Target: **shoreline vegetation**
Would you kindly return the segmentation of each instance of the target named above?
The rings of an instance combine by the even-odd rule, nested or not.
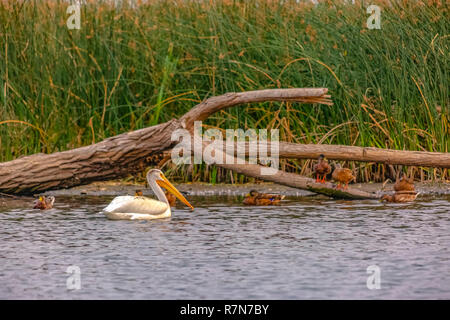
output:
[[[315,143],[440,152],[449,152],[450,141],[448,68],[449,39],[447,24],[450,10],[441,1],[404,1],[400,4],[372,1],[382,8],[381,30],[368,30],[365,25],[368,15],[362,2],[347,4],[342,1],[323,1],[318,4],[290,1],[251,1],[149,1],[132,8],[89,2],[81,7],[81,30],[67,30],[66,2],[44,1],[18,4],[14,1],[0,1],[0,104],[0,161],[8,161],[26,155],[68,150],[98,142],[108,137],[178,118],[204,99],[227,92],[271,88],[308,87],[328,87],[334,106],[291,103],[261,103],[227,109],[205,121],[205,128],[256,128],[279,129],[281,142]],[[219,168],[200,165],[176,167],[168,163],[163,169],[170,178],[180,182],[201,181],[212,183],[244,183],[256,180]],[[391,174],[384,164],[348,162],[343,165],[357,171],[357,182],[382,182]],[[314,161],[281,159],[281,170],[311,176]],[[450,179],[450,169],[417,168],[410,172],[420,181]]]

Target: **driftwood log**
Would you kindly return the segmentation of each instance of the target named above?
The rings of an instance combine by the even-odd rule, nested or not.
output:
[[[296,159],[317,159],[320,154],[324,154],[329,159],[345,161],[374,162],[379,163],[383,163],[387,165],[400,165],[445,168],[450,168],[450,153],[429,152],[419,151],[411,151],[388,149],[383,149],[372,147],[362,147],[339,145],[309,144],[301,144],[282,142],[278,142],[279,158]],[[261,147],[267,150],[271,150],[271,145],[269,141],[268,143],[260,143]],[[243,155],[249,156],[249,145],[246,141],[244,148],[245,151]]]
[[[281,170],[275,170],[276,174],[264,174],[263,170],[269,167],[256,164],[251,164],[247,162],[244,164],[232,164],[233,160],[235,162],[234,154],[227,164],[227,154],[219,148],[214,148],[212,155],[208,153],[198,154],[198,157],[202,155],[204,160],[208,163],[249,176],[263,180],[272,182],[325,195],[335,198],[346,199],[378,199],[380,195],[366,192],[361,190],[350,187],[345,190],[339,189],[338,191],[333,184],[329,182],[323,183],[318,183],[313,179],[292,173],[285,172]],[[209,143],[207,142],[203,142],[203,148],[207,147]],[[214,159],[220,159],[219,163],[215,163]],[[202,143],[202,141],[198,141],[195,143]]]
[[[98,181],[121,178],[145,170],[153,156],[172,148],[177,142],[171,140],[172,132],[178,129],[192,130],[194,121],[204,120],[214,113],[225,108],[246,103],[268,101],[287,101],[294,102],[332,104],[326,88],[297,88],[295,89],[277,89],[232,93],[210,98],[196,106],[179,119],[174,119],[162,124],[118,135],[89,146],[51,154],[37,154],[20,158],[0,164],[0,192],[11,194],[31,194],[54,189],[66,188]],[[450,168],[450,154],[437,154],[425,152],[396,151],[371,148],[363,148],[328,145],[299,145],[283,147],[285,143],[280,143],[280,157],[316,158],[318,153],[323,153],[330,159],[368,161],[375,161],[393,164],[401,164]],[[312,179],[281,172],[274,176],[258,177],[255,165],[217,165],[258,178],[337,197],[352,198],[373,198],[372,194],[363,194],[359,191],[350,189],[345,192],[334,190],[331,184],[316,185]],[[342,148],[353,148],[353,153],[342,154]],[[396,156],[396,152],[402,152],[402,156]]]

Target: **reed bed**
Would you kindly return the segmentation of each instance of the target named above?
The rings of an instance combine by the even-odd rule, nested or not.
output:
[[[203,99],[228,92],[273,88],[306,87],[328,87],[334,104],[264,103],[236,107],[223,111],[207,120],[204,126],[219,128],[263,128],[280,130],[280,139],[287,142],[337,144],[398,149],[449,152],[450,141],[449,108],[449,6],[445,1],[370,1],[381,7],[381,30],[369,30],[366,26],[368,4],[361,1],[321,1],[316,5],[309,2],[283,1],[139,1],[133,6],[108,2],[89,1],[81,7],[81,29],[67,29],[67,1],[3,1],[0,6],[0,161],[7,161],[28,154],[60,151],[95,143],[107,137],[178,118]],[[164,167],[172,178],[182,181],[228,182],[241,183],[254,180],[203,164],[178,167],[168,164]],[[390,174],[385,165],[373,163],[346,163],[358,172],[358,181],[384,181]],[[414,173],[419,180],[449,180],[449,169],[415,168]],[[312,161],[282,160],[282,169],[310,175]]]

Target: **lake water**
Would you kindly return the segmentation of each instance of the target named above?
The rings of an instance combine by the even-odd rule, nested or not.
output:
[[[57,197],[54,210],[42,211],[30,209],[31,203],[0,206],[0,299],[317,299],[450,299],[450,196],[423,198],[411,204],[386,204],[375,201],[339,201],[316,197],[290,198],[279,207],[243,207],[240,197],[188,197],[196,209],[192,212],[179,205],[174,209],[170,219],[151,221],[110,221],[100,212],[113,197]],[[376,278],[380,279],[380,289],[368,289],[367,278]],[[69,289],[75,284],[74,279],[80,279],[80,289]],[[80,274],[67,273],[69,266],[75,266],[72,271]]]

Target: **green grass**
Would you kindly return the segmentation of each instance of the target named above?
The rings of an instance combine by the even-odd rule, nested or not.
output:
[[[368,15],[364,5],[357,0],[355,6],[336,2],[322,2],[318,5],[256,1],[230,1],[185,1],[153,2],[135,8],[115,8],[111,5],[90,3],[81,9],[81,30],[67,30],[67,3],[51,1],[30,1],[23,5],[10,1],[0,1],[0,162],[39,152],[48,153],[84,146],[120,133],[145,127],[179,117],[203,99],[228,92],[283,87],[328,87],[334,102],[333,106],[286,103],[262,103],[236,107],[211,117],[205,124],[222,128],[280,128],[280,139],[291,142],[339,144],[399,149],[448,152],[450,144],[449,105],[449,10],[443,1],[405,1],[400,5],[385,5],[386,1],[371,1],[382,8],[380,30],[368,30],[365,25]],[[197,165],[186,172],[185,168],[165,168],[181,180],[198,180],[216,183],[230,181],[231,175],[219,168],[213,169],[203,165]],[[383,164],[352,164],[360,169],[358,179],[382,181],[385,177]],[[449,170],[420,168],[417,175],[423,179],[448,179]],[[282,166],[287,170],[299,172],[304,164],[310,167],[311,161],[283,161]],[[246,182],[243,177],[234,174],[233,182]]]

